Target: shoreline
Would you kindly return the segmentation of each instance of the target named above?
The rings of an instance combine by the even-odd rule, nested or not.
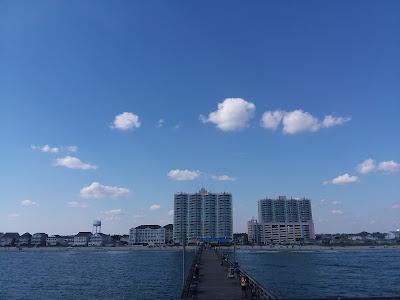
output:
[[[400,245],[348,245],[344,246],[334,245],[325,246],[317,245],[306,245],[300,246],[296,245],[292,246],[268,246],[270,245],[254,246],[245,245],[243,246],[236,246],[236,249],[244,250],[257,251],[293,251],[297,252],[302,251],[330,251],[335,250],[335,251],[339,250],[343,251],[354,250],[387,250],[400,249]]]
[[[354,245],[339,246],[335,245],[329,246],[311,245],[297,246],[271,246],[265,245],[259,246],[239,245],[235,248],[240,251],[247,251],[256,252],[260,251],[267,252],[297,252],[320,251],[343,251],[366,250],[400,250],[400,245]],[[0,252],[46,252],[44,251],[53,252],[83,252],[92,251],[96,252],[123,251],[182,251],[182,246],[151,247],[151,248],[144,246],[124,246],[108,247],[104,246],[100,247],[62,247],[56,246],[54,247],[23,247],[20,249],[17,247],[0,247]],[[197,246],[186,246],[186,250],[195,250]],[[233,250],[233,246],[226,247],[222,249],[229,249]]]

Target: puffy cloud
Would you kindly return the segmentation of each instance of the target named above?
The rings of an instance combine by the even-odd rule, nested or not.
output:
[[[323,121],[322,122],[322,127],[329,128],[335,126],[342,125],[345,123],[349,122],[351,119],[351,117],[335,117],[331,115],[326,115],[328,116],[325,116]]]
[[[159,119],[157,123],[157,127],[160,128],[164,126],[165,125],[165,121],[163,119]]]
[[[333,206],[334,205],[338,205],[341,204],[341,201],[334,200],[335,201],[332,201]]]
[[[239,130],[245,128],[249,126],[249,121],[253,118],[256,107],[253,103],[247,101],[241,98],[227,98],[222,102],[218,104],[218,109],[208,114],[208,118],[200,114],[200,120],[204,123],[214,123],[217,127],[223,131],[232,131]]]
[[[220,181],[235,181],[236,179],[227,175],[220,175],[216,176],[214,175],[210,177],[212,178],[212,179]]]
[[[395,203],[397,204],[393,204],[392,207],[394,209],[400,209],[400,203]]]
[[[174,180],[181,181],[187,181],[194,180],[200,176],[200,171],[196,170],[197,171],[192,171],[185,169],[186,170],[175,169],[174,170],[170,170],[167,175],[169,178]]]
[[[400,170],[400,163],[397,162],[393,160],[387,161],[381,161],[377,165],[373,159],[369,158],[357,166],[357,171],[362,174],[365,174],[370,173],[374,171],[379,171],[387,173],[390,173],[395,172]]]
[[[262,127],[267,129],[276,130],[281,122],[284,114],[284,112],[280,111],[267,111],[263,113],[261,121],[261,125]]]
[[[37,203],[31,200],[27,199],[22,201],[21,200],[21,205],[24,207],[30,207],[37,206]]]
[[[102,213],[107,221],[112,221],[117,219],[122,215],[123,215],[122,209],[113,209],[106,211],[102,212]]]
[[[75,201],[69,201],[71,202],[67,202],[67,207],[74,208],[86,208],[89,206],[86,204],[81,202]]]
[[[39,146],[31,145],[31,149],[35,151],[40,151],[46,153],[58,153],[60,149],[57,147],[50,147],[50,146],[46,144],[47,145]]]
[[[78,158],[70,156],[66,156],[62,158],[57,158],[55,162],[55,166],[61,166],[72,169],[79,169],[84,170],[95,169],[98,167],[97,166],[86,163],[84,163]]]
[[[302,110],[296,110],[291,112],[286,112],[283,118],[283,132],[289,134],[294,134],[307,131],[316,132],[320,127],[318,119],[313,116],[309,113]]]
[[[115,117],[112,128],[114,128],[122,130],[127,130],[137,128],[139,128],[141,125],[139,118],[139,116],[130,112],[123,112]]]
[[[78,147],[76,146],[68,146],[67,149],[68,152],[73,152],[74,153],[78,152]]]
[[[311,114],[300,109],[288,112],[284,111],[266,111],[263,115],[261,121],[261,126],[267,129],[276,130],[281,123],[283,124],[283,133],[288,134],[295,134],[305,132],[315,132],[322,128],[329,128],[335,126],[341,125],[351,120],[351,117],[335,117],[331,115],[326,115],[322,121],[321,121],[316,117]]]
[[[113,186],[109,186],[103,185],[98,182],[94,182],[87,186],[84,186],[80,191],[80,196],[86,198],[95,198],[110,197],[114,197],[123,196],[129,193],[129,189],[121,187]]]
[[[347,173],[344,174],[336,177],[331,180],[327,181],[325,181],[325,184],[344,185],[355,183],[359,181],[359,180],[358,176],[354,176],[350,175]]]
[[[333,215],[334,214],[341,214],[339,215],[344,214],[344,211],[340,210],[335,210],[335,209],[331,211]]]
[[[379,171],[388,172],[388,173],[391,172],[399,171],[400,169],[400,163],[396,162],[392,160],[390,161],[384,161],[380,162],[377,168]]]
[[[373,159],[369,158],[357,166],[357,171],[362,174],[366,174],[371,172],[374,171],[376,167],[375,162]]]
[[[162,207],[158,204],[154,204],[152,205],[151,205],[149,209],[152,211],[158,210]]]

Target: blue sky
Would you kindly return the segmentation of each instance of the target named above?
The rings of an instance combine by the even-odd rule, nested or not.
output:
[[[203,186],[214,192],[232,191],[234,203],[234,231],[246,231],[246,221],[257,214],[257,200],[266,196],[284,195],[311,198],[317,232],[389,231],[400,227],[400,118],[400,25],[398,1],[385,1],[384,5],[376,1],[254,1],[250,4],[243,1],[121,1],[117,2],[99,1],[3,1],[0,5],[0,158],[0,231],[68,233],[91,229],[91,220],[102,219],[104,232],[127,233],[130,227],[145,223],[172,223],[173,193],[179,191],[194,192]]]

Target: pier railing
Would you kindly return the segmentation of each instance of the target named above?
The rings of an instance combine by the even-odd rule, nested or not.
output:
[[[221,255],[220,251],[216,250],[217,255],[219,256],[221,260],[225,257],[225,259],[228,264],[234,271],[238,276],[239,279],[241,276],[245,276],[248,280],[248,288],[250,292],[253,299],[277,299],[281,298],[279,296],[269,289],[265,287],[254,278],[245,271],[238,266],[237,263],[233,262],[232,261],[226,253]]]
[[[181,299],[183,299],[191,296],[193,289],[196,289],[196,283],[194,279],[194,273],[193,275],[195,265],[198,264],[199,266],[200,262],[201,256],[203,249],[203,245],[199,245],[194,255],[193,260],[185,280],[185,283],[183,287],[181,295]]]

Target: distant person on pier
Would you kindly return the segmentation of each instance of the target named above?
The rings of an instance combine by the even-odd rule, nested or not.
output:
[[[240,278],[240,282],[242,294],[241,297],[242,299],[246,299],[247,297],[248,282],[248,278],[246,276],[242,275]]]
[[[198,264],[195,264],[194,269],[194,275],[195,279],[199,279],[199,268]]]

